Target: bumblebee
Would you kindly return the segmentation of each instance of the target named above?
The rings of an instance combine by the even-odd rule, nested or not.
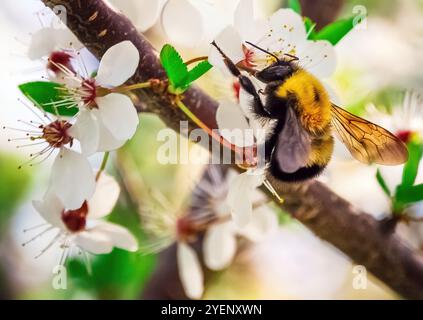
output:
[[[240,86],[252,97],[251,109],[256,118],[264,123],[270,119],[275,119],[276,125],[266,139],[265,144],[265,151],[266,161],[270,164],[269,169],[273,176],[284,182],[301,182],[316,177],[325,169],[331,158],[334,146],[333,132],[342,141],[355,159],[367,164],[398,165],[407,161],[408,157],[407,148],[403,142],[390,132],[375,124],[354,115],[332,103],[326,90],[319,80],[298,65],[298,58],[290,55],[285,55],[283,59],[251,43],[247,43],[266,53],[273,58],[274,62],[264,69],[259,71],[234,64],[217,45],[214,41],[213,44],[222,56],[227,67],[232,74],[239,79]],[[250,78],[242,74],[241,70],[248,72],[254,77],[267,85],[262,92],[258,92]],[[260,93],[265,95],[264,104],[260,96]]]

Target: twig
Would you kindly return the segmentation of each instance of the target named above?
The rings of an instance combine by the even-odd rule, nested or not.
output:
[[[110,153],[109,152],[105,152],[103,156],[102,162],[100,168],[97,173],[96,176],[96,181],[98,181],[102,173],[105,169],[109,158]]]

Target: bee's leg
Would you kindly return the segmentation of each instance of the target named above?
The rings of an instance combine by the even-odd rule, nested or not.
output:
[[[253,107],[254,111],[257,115],[265,117],[269,117],[269,113],[265,109],[260,97],[254,85],[251,80],[247,77],[241,74],[241,73],[235,64],[226,55],[217,45],[215,42],[212,42],[212,45],[216,47],[216,48],[220,53],[223,57],[225,65],[227,66],[229,70],[234,76],[238,78],[241,87],[248,93],[253,96],[254,100]]]
[[[240,84],[241,87],[252,96],[254,100],[252,106],[256,114],[263,117],[269,117],[270,115],[266,110],[259,95],[259,94],[251,80],[247,77],[243,75],[238,76],[238,77]]]

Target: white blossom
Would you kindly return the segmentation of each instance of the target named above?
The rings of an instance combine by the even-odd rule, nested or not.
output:
[[[66,28],[45,27],[40,29],[31,35],[31,39],[28,46],[27,53],[28,58],[34,61],[45,61],[45,65],[49,79],[53,81],[66,84],[66,78],[64,73],[57,66],[57,64],[62,65],[68,69],[74,71],[74,65],[73,61],[77,58],[78,52],[83,46],[72,32]]]
[[[239,63],[247,67],[262,69],[274,62],[274,58],[250,45],[246,43],[248,41],[263,49],[268,51],[282,59],[287,54],[298,57],[298,65],[320,78],[329,76],[334,72],[336,64],[335,53],[333,46],[327,41],[312,41],[307,39],[307,34],[302,17],[290,9],[281,9],[277,11],[266,21],[258,20],[254,20],[253,0],[246,0],[240,2],[235,13],[234,25],[226,28],[215,38],[215,41],[222,50],[235,64]],[[226,67],[219,52],[212,46],[209,56],[209,62],[227,72]]]
[[[46,27],[40,29],[31,35],[31,40],[27,52],[28,57],[32,60],[37,60],[41,59],[45,57],[49,57],[53,52],[62,51],[66,51],[72,49],[78,49],[82,47],[79,41],[73,33],[69,29],[65,28],[60,28]]]
[[[86,157],[74,150],[73,146],[76,138],[71,133],[72,125],[71,121],[45,114],[41,115],[37,109],[27,105],[23,103],[37,118],[28,122],[20,121],[23,127],[18,129],[10,128],[19,132],[27,132],[24,138],[9,139],[12,141],[29,141],[29,143],[17,146],[18,148],[25,147],[30,147],[39,148],[39,151],[30,154],[30,159],[25,163],[31,166],[43,162],[49,158],[55,156],[51,170],[50,185],[56,192],[58,197],[68,209],[77,209],[87,200],[92,196],[95,190],[95,176],[90,164]]]
[[[255,190],[254,197],[254,204],[257,205],[250,223],[243,228],[237,227],[230,217],[231,213],[230,206],[226,200],[228,192],[228,181],[217,168],[210,167],[208,171],[210,175],[210,180],[202,179],[195,189],[193,195],[190,214],[185,214],[186,210],[172,208],[166,201],[159,201],[164,210],[149,210],[142,213],[145,229],[152,238],[151,244],[144,249],[148,251],[161,251],[175,243],[177,254],[177,263],[180,280],[187,296],[192,299],[201,299],[204,289],[204,276],[199,257],[193,247],[199,239],[200,235],[205,232],[203,245],[204,261],[205,265],[212,270],[221,270],[229,266],[235,255],[237,247],[237,237],[244,237],[252,241],[259,241],[277,227],[277,219],[275,215],[263,202],[264,196]]]
[[[161,210],[145,210],[142,214],[145,229],[151,238],[150,244],[141,249],[144,251],[156,253],[166,249],[172,245],[176,244],[176,261],[178,268],[179,278],[185,293],[190,299],[201,299],[204,289],[204,277],[200,261],[192,245],[197,239],[198,228],[202,223],[202,219],[195,219],[195,217],[191,217],[184,214],[182,209],[179,208],[176,210],[170,206],[167,202],[160,199]]]
[[[75,100],[79,102],[80,111],[77,117],[76,123],[72,126],[71,134],[81,142],[82,153],[87,156],[97,152],[114,150],[120,147],[135,134],[139,121],[137,112],[132,101],[127,95],[112,91],[117,87],[123,85],[135,72],[138,67],[140,57],[137,48],[129,41],[123,41],[109,48],[101,59],[97,75],[93,78],[80,78],[67,70],[69,77],[79,82],[79,86],[75,88],[68,88],[69,93],[61,105],[73,104]]]
[[[56,190],[50,189],[41,201],[33,201],[34,207],[50,226],[49,229],[58,229],[58,234],[54,238],[52,242],[47,249],[54,243],[59,241],[65,250],[71,250],[75,247],[87,252],[94,254],[103,254],[110,253],[114,247],[130,251],[136,251],[138,247],[136,238],[125,228],[119,225],[102,220],[105,217],[110,214],[118,199],[120,191],[119,185],[112,177],[102,174],[97,183],[94,195],[79,208],[74,210],[69,210],[56,194]]]
[[[262,205],[254,210],[248,224],[244,228],[237,227],[233,221],[229,221],[225,223],[215,225],[210,227],[206,232],[203,245],[205,265],[212,270],[223,270],[231,264],[236,253],[237,245],[237,237],[241,236],[253,242],[259,242],[276,230],[277,226],[277,218],[274,212],[266,205]]]
[[[208,198],[208,205],[198,208],[197,214],[201,215],[211,211],[216,218],[220,222],[210,226],[206,231],[203,244],[203,250],[205,265],[212,270],[222,270],[230,265],[235,255],[237,246],[237,237],[243,237],[255,242],[261,241],[267,236],[277,229],[278,222],[275,214],[271,208],[265,204],[265,197],[262,193],[251,186],[242,186],[243,191],[248,188],[250,190],[245,191],[242,199],[238,197],[242,192],[230,195],[236,191],[234,187],[239,186],[239,181],[244,179],[247,175],[238,175],[231,171],[223,177],[222,172],[213,167],[209,167],[210,177],[208,180],[202,180],[199,185],[195,194],[199,199]],[[248,212],[239,212],[240,219],[247,215],[247,223],[236,223],[238,218],[233,219],[228,219],[231,214],[233,215],[233,208],[239,208],[235,202],[248,203],[244,207],[241,203],[239,207],[243,206]],[[251,208],[247,207],[251,204]],[[243,225],[241,228],[239,224]]]

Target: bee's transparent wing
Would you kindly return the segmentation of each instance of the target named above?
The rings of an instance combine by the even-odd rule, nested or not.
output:
[[[405,163],[408,158],[408,153],[407,148],[403,142],[393,134],[381,127],[366,120],[354,115],[343,109],[337,106],[332,104],[332,125],[338,137],[346,146],[354,158],[364,163],[369,164],[374,163],[384,165],[397,165]]]
[[[293,108],[288,108],[286,119],[283,129],[279,134],[273,155],[274,158],[282,171],[288,173],[293,173],[303,167],[307,164],[311,149],[311,141],[309,136],[298,119]]]

